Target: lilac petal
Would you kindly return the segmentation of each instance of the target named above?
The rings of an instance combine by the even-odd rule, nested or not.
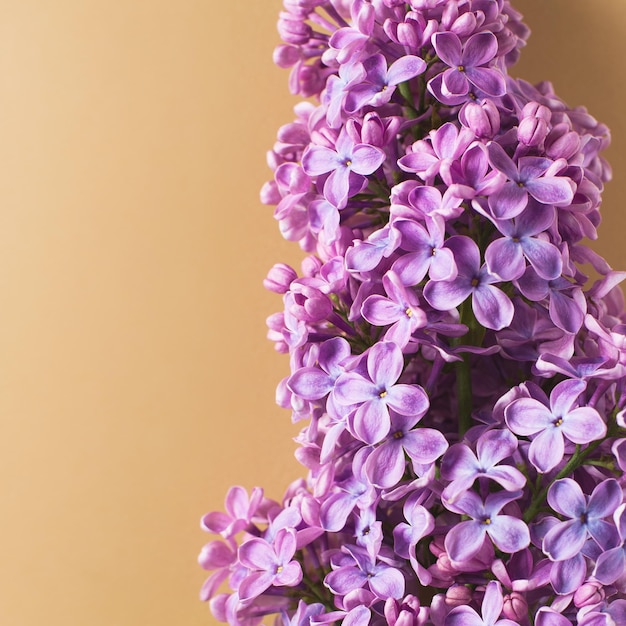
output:
[[[550,243],[536,238],[525,237],[520,242],[524,254],[528,259],[535,270],[541,277],[547,280],[554,280],[562,274],[562,258],[561,253],[557,247]]]
[[[283,562],[291,560],[296,550],[296,539],[295,532],[290,529],[282,528],[277,533],[274,544],[274,548],[279,561]]]
[[[512,402],[505,410],[505,418],[507,424],[516,435],[527,436],[532,435],[549,426],[553,420],[552,414],[548,408],[539,401],[532,398],[520,398]]]
[[[563,595],[572,593],[583,584],[586,578],[587,570],[585,557],[580,552],[571,558],[557,562],[553,564],[550,574],[550,582],[557,593]]]
[[[495,57],[498,51],[498,42],[496,36],[491,32],[483,32],[472,35],[467,41],[464,46],[460,64],[469,68],[474,68],[486,64]]]
[[[331,532],[338,532],[344,527],[350,514],[356,505],[356,497],[351,494],[340,492],[330,496],[322,505],[320,511],[320,519],[324,530]]]
[[[385,399],[388,406],[401,415],[406,416],[417,416],[422,417],[426,412],[429,406],[428,396],[420,386],[416,385],[398,384],[388,389],[387,395]]]
[[[353,417],[353,430],[360,440],[371,445],[375,444],[383,440],[389,432],[391,424],[388,409],[382,400],[372,400],[361,405],[357,410]]]
[[[364,175],[372,174],[385,161],[385,154],[381,149],[365,144],[358,144],[353,148],[350,169],[357,174]]]
[[[544,553],[553,561],[559,561],[572,558],[582,550],[587,537],[587,533],[584,525],[577,519],[567,521],[557,524],[548,531],[543,540],[542,548]]]
[[[387,74],[387,84],[391,85],[395,85],[408,80],[424,72],[426,68],[426,63],[419,57],[411,55],[407,55],[394,62],[389,68]]]
[[[268,570],[273,569],[277,561],[275,552],[267,541],[259,538],[252,538],[241,545],[239,549],[239,559],[242,564],[250,569],[261,570]]]
[[[580,395],[586,389],[587,385],[585,381],[579,380],[566,380],[555,386],[550,396],[550,404],[552,411],[555,416],[563,416],[567,414],[577,402]]]
[[[352,373],[348,373],[340,376],[337,380],[334,389],[334,394],[337,401],[341,404],[347,406],[357,403],[371,400],[378,397],[376,386],[368,380],[357,374]]]
[[[288,388],[298,396],[308,401],[317,400],[328,394],[333,387],[332,379],[328,375],[317,368],[302,368],[294,373],[289,379],[287,383]]]
[[[461,96],[466,94],[469,90],[469,83],[465,74],[456,69],[447,69],[442,76],[442,91],[445,96]]]
[[[398,379],[402,371],[404,364],[402,352],[399,346],[392,342],[381,342],[376,344],[371,348],[367,358],[367,366],[368,372],[373,382],[377,385],[387,388],[394,384]]]
[[[495,330],[500,330],[510,325],[512,321],[515,310],[513,304],[507,295],[498,288],[491,285],[482,285],[474,291],[472,302],[472,308],[478,322],[487,328]]]
[[[430,278],[435,281],[447,281],[456,278],[457,274],[457,268],[452,251],[446,248],[441,248],[432,251],[430,263],[429,274]]]
[[[302,161],[302,166],[306,174],[313,176],[318,176],[329,172],[335,169],[339,162],[339,156],[335,151],[323,146],[312,146],[304,153]]]
[[[626,565],[626,554],[622,546],[620,546],[602,553],[598,558],[596,564],[593,574],[595,578],[605,585],[610,585],[623,575]]]
[[[274,581],[275,575],[273,571],[262,571],[249,574],[240,584],[238,590],[239,599],[243,602],[257,597],[270,587]]]
[[[505,281],[513,280],[519,278],[524,272],[526,266],[521,246],[519,242],[515,242],[512,238],[507,237],[503,237],[492,242],[488,247],[485,253],[485,260],[489,269],[489,272],[498,276]]]
[[[387,566],[384,567],[380,566],[380,570],[373,576],[368,579],[370,588],[380,599],[394,598],[398,599],[404,597],[405,587],[405,580],[403,575],[400,570]]]
[[[375,326],[385,326],[393,323],[400,319],[404,314],[404,310],[400,304],[380,295],[370,295],[363,303],[361,310],[361,314],[364,319]]]
[[[562,460],[564,452],[564,442],[562,433],[557,427],[549,427],[534,438],[529,449],[529,458],[538,471],[545,473],[553,469]]]
[[[506,92],[506,84],[504,75],[497,69],[493,68],[471,67],[467,67],[465,71],[468,80],[476,87],[480,90],[489,95],[496,97],[503,96]]]
[[[504,465],[495,467],[489,470],[487,474],[488,477],[498,483],[508,491],[515,491],[524,487],[526,483],[526,479],[520,471],[511,466]]]
[[[302,580],[303,574],[300,564],[296,561],[291,561],[283,566],[281,571],[277,575],[274,584],[284,586],[295,586]]]
[[[535,626],[572,626],[571,622],[561,614],[548,607],[541,607],[537,613],[535,624]]]
[[[581,488],[578,483],[569,478],[564,478],[553,483],[548,491],[547,498],[548,503],[553,510],[566,517],[574,519],[579,518],[585,511],[587,507],[585,498]]]
[[[432,274],[432,264],[431,259],[438,258],[433,256],[427,247],[423,247],[421,251],[411,252],[400,257],[395,261],[392,267],[393,272],[398,276],[402,284],[408,286],[417,285],[424,277],[431,266],[431,278],[435,279]],[[454,262],[450,250],[441,249],[436,252],[447,252]],[[451,278],[451,276],[445,278]]]
[[[448,446],[447,440],[441,432],[437,430],[428,428],[420,428],[406,434],[402,440],[404,448],[409,456],[413,461],[423,465],[431,464],[442,455],[446,450]]]
[[[468,475],[475,475],[479,470],[479,461],[469,447],[462,443],[458,443],[451,446],[444,456],[441,465],[441,474],[444,479],[449,480],[456,480],[464,477]]]
[[[442,311],[451,310],[463,302],[472,292],[472,287],[466,278],[458,277],[450,281],[429,281],[424,288],[423,294],[428,303],[436,309]]]
[[[615,527],[612,523],[601,519],[589,519],[587,527],[589,533],[600,547],[604,550],[615,547],[619,540]]]
[[[484,623],[490,626],[495,624],[502,611],[503,605],[503,598],[500,583],[496,581],[490,581],[487,585],[482,603],[481,610]]]
[[[487,147],[489,160],[492,166],[497,170],[505,174],[509,180],[517,182],[519,179],[519,175],[518,168],[502,147],[501,145],[495,142],[490,142]]]
[[[324,584],[335,594],[342,595],[361,588],[367,580],[367,575],[354,566],[343,566],[329,573],[324,580]]]
[[[482,434],[477,441],[476,448],[480,462],[483,466],[492,467],[504,459],[512,455],[518,446],[517,438],[508,430],[503,429],[501,430],[490,430]]]
[[[563,423],[561,428],[566,437],[575,444],[585,444],[605,437],[607,432],[607,426],[596,410],[590,407],[581,407],[568,413]]]
[[[348,196],[350,184],[349,182],[350,174],[350,169],[342,165],[336,169],[334,169],[324,183],[324,197],[334,206],[342,209]]]
[[[574,195],[574,185],[571,179],[563,177],[544,177],[528,181],[525,186],[532,197],[544,204],[557,206],[561,207],[571,205]]]
[[[550,296],[549,311],[550,317],[558,327],[567,332],[576,333],[581,328],[583,321],[585,312],[582,310],[577,302],[558,291],[553,290]]]
[[[483,619],[471,608],[467,606],[460,606],[455,608],[446,616],[444,624],[446,626],[485,626]]]
[[[476,520],[460,522],[451,528],[445,538],[444,544],[447,552],[451,560],[457,562],[469,560],[479,552],[485,540],[486,530],[487,526]]]
[[[528,202],[528,194],[525,188],[520,186],[515,182],[507,182],[497,191],[492,194],[488,200],[488,204],[494,217],[499,220],[512,218],[522,213]]]
[[[438,32],[432,36],[432,43],[439,58],[448,66],[453,67],[460,65],[462,57],[462,47],[461,42],[458,36],[451,32]]]
[[[393,440],[394,439],[385,442],[374,450],[367,459],[365,468],[367,475],[375,486],[386,489],[393,487],[401,480],[405,470],[406,462],[401,442],[403,440]]]
[[[521,519],[506,515],[499,515],[492,520],[491,524],[487,525],[487,534],[490,536],[497,548],[510,554],[517,552],[527,547],[530,543],[530,535],[528,527]]]
[[[359,605],[351,609],[341,622],[342,626],[365,626],[370,623],[371,613],[370,609],[363,605]]]

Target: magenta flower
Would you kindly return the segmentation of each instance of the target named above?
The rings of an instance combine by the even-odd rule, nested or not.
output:
[[[394,271],[390,270],[383,278],[382,283],[387,296],[374,294],[365,299],[361,308],[361,313],[364,319],[375,326],[389,326],[384,339],[395,343],[403,349],[408,343],[412,334],[417,330],[427,325],[427,316],[421,307],[416,293],[404,286]]]
[[[493,167],[506,175],[508,180],[500,190],[490,195],[488,204],[493,216],[497,219],[510,219],[520,214],[527,207],[529,195],[540,203],[562,207],[571,204],[574,196],[575,184],[570,178],[556,175],[555,171],[562,169],[562,164],[546,158],[536,157],[520,157],[517,166],[499,144],[491,141],[488,146],[489,159]]]
[[[472,486],[477,478],[486,478],[495,481],[507,490],[512,492],[522,489],[526,483],[526,479],[518,469],[509,465],[499,465],[501,461],[510,457],[517,449],[518,441],[509,430],[489,430],[481,435],[476,444],[476,454],[464,443],[455,444],[446,452],[441,465],[441,478],[452,481],[443,492],[442,497],[449,502],[453,502],[460,495]]]
[[[405,416],[393,413],[391,417],[391,427],[387,438],[370,454],[365,465],[366,473],[374,485],[383,488],[390,488],[396,485],[402,478],[406,466],[405,454],[413,461],[421,465],[428,465],[432,463],[444,453],[448,446],[446,439],[440,431],[429,428],[414,428],[428,408],[428,401],[424,398],[422,413],[410,416]]]
[[[355,372],[346,373],[338,378],[335,388],[335,395],[338,402],[346,406],[353,405],[358,407],[351,419],[353,433],[362,441],[368,444],[374,444],[383,440],[390,431],[391,423],[389,413],[389,408],[404,416],[422,416],[428,405],[428,399],[423,389],[418,385],[396,384],[403,370],[404,362],[401,349],[394,342],[380,342],[371,347],[367,356],[367,375],[362,375]]]
[[[562,461],[564,452],[564,437],[575,444],[587,444],[606,435],[606,425],[600,415],[593,407],[576,407],[578,398],[586,389],[586,382],[578,380],[566,380],[556,385],[551,394],[549,402],[545,396],[540,400],[533,398],[520,398],[512,402],[505,410],[505,418],[508,426],[515,434],[523,436],[533,436],[529,450],[529,458],[538,471],[544,473],[553,469]]]
[[[492,285],[500,280],[490,273],[487,267],[480,265],[480,251],[475,242],[467,237],[461,236],[453,236],[448,239],[446,244],[453,252],[458,272],[457,277],[449,281],[431,281],[424,287],[424,297],[434,308],[443,311],[453,309],[472,295],[472,308],[479,323],[488,328],[499,330],[509,325],[513,319],[514,308],[510,299],[499,289]]]
[[[324,183],[324,196],[332,205],[340,209],[344,207],[350,194],[351,188],[358,192],[366,181],[365,177],[378,169],[385,159],[385,153],[379,148],[365,144],[355,143],[345,130],[341,130],[334,149],[319,145],[312,145],[305,151],[302,161],[302,167],[309,176],[319,176],[330,173]]]
[[[426,68],[426,64],[421,58],[410,55],[404,56],[393,62],[391,66],[387,67],[387,62],[383,54],[376,54],[362,63],[367,73],[366,78],[361,84],[351,87],[346,99],[345,108],[350,113],[360,110],[364,105],[379,106],[389,102],[395,91],[397,85],[423,73]]]
[[[397,569],[382,562],[376,562],[366,550],[353,546],[343,548],[352,558],[352,564],[343,565],[328,574],[323,583],[334,593],[342,596],[366,586],[379,598],[385,600],[390,597],[399,599],[404,595],[405,583],[403,574]]]
[[[580,552],[589,536],[603,549],[616,544],[616,530],[614,525],[604,519],[612,514],[622,502],[623,496],[621,487],[615,479],[606,479],[597,485],[587,500],[579,484],[569,478],[564,478],[553,483],[548,492],[548,503],[558,513],[568,519],[553,526],[545,535],[542,546],[544,552],[552,561],[561,561],[572,558]]]
[[[498,43],[494,34],[490,32],[476,33],[469,38],[464,45],[456,34],[449,32],[440,32],[433,35],[432,42],[438,56],[449,68],[444,71],[441,77],[441,84],[431,81],[429,87],[436,97],[465,96],[470,90],[472,85],[482,92],[492,96],[501,96],[505,94],[506,88],[504,77],[498,69],[486,67],[494,58],[498,51]]]
[[[403,219],[399,219],[394,222],[394,226],[401,235],[401,248],[409,252],[394,262],[392,269],[398,276],[403,284],[407,286],[418,285],[428,272],[432,280],[453,280],[457,274],[457,270],[452,251],[444,246],[445,233],[444,228],[444,222],[440,215],[425,218],[425,226],[415,221]]]
[[[262,538],[252,538],[242,544],[239,549],[239,561],[252,572],[239,584],[239,597],[243,603],[258,596],[271,586],[296,586],[302,580],[302,571],[299,563],[293,559],[296,549],[296,539],[295,530],[282,528],[278,531],[272,545]]]
[[[467,491],[451,502],[445,501],[446,508],[454,512],[471,517],[470,521],[462,521],[451,528],[445,538],[445,548],[451,560],[460,564],[470,559],[480,551],[486,538],[490,538],[498,549],[511,554],[523,549],[530,544],[530,536],[528,528],[524,522],[518,517],[500,514],[502,508],[522,495],[521,491],[511,493],[507,492],[490,493],[483,504],[479,495],[472,491]]]

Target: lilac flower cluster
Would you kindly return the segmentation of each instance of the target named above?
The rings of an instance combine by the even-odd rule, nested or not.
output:
[[[284,42],[274,53],[278,65],[291,68],[290,90],[310,100],[297,105],[295,121],[281,128],[269,159],[275,178],[262,189],[262,200],[274,206],[281,233],[308,252],[300,274],[282,263],[272,268],[265,285],[283,297],[284,310],[267,320],[277,349],[290,355],[291,374],[278,387],[278,402],[305,423],[297,455],[309,476],[290,485],[281,504],[234,486],[227,495],[226,511],[206,514],[202,527],[218,536],[201,550],[200,565],[211,572],[201,592],[217,619],[234,625],[253,626],[272,614],[280,626],[342,624],[346,626],[608,626],[626,623],[626,506],[623,473],[626,468],[626,315],[618,283],[624,278],[584,243],[596,238],[602,189],[611,172],[599,154],[609,141],[608,130],[581,108],[569,109],[546,82],[535,86],[507,75],[529,32],[507,0],[285,0],[278,27]],[[588,267],[600,278],[589,280]]]

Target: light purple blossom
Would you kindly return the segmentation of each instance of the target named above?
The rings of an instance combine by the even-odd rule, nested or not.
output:
[[[522,436],[534,436],[529,449],[529,458],[538,471],[545,473],[553,469],[562,460],[564,452],[564,437],[575,444],[586,444],[606,436],[606,424],[594,408],[577,405],[578,398],[586,389],[586,383],[579,380],[567,380],[558,384],[551,393],[549,403],[544,395],[540,400],[533,398],[520,398],[512,402],[505,410],[506,422],[513,432]]]
[[[509,619],[499,619],[502,613],[504,603],[500,583],[496,581],[490,581],[487,586],[481,608],[481,616],[475,610],[468,606],[462,606],[454,608],[445,619],[445,626],[518,626],[517,623]]]
[[[568,519],[553,526],[544,537],[542,547],[544,552],[551,560],[560,561],[571,558],[579,553],[588,537],[591,536],[601,548],[605,549],[615,542],[615,526],[603,519],[611,516],[622,502],[623,497],[621,488],[615,479],[607,479],[597,485],[588,499],[584,495],[580,486],[571,478],[564,478],[553,483],[548,492],[548,503],[556,512]]]

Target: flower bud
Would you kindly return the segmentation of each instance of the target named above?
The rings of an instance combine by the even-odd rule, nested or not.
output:
[[[493,102],[489,100],[482,103],[474,102],[468,102],[463,108],[459,115],[460,121],[473,132],[479,138],[490,139],[500,130],[500,116],[497,108]]]
[[[580,149],[580,138],[577,132],[571,131],[567,124],[560,124],[553,128],[546,140],[546,153],[550,158],[555,160],[561,158],[569,159],[575,155]]]
[[[269,271],[267,276],[263,282],[264,287],[268,290],[279,294],[283,294],[287,292],[291,283],[297,278],[297,274],[295,270],[288,265],[281,263],[277,263]]]
[[[550,122],[552,114],[549,108],[534,101],[530,101],[532,102],[527,103],[522,110],[521,119],[532,118],[537,118],[542,119],[548,123]]]
[[[472,592],[466,585],[454,585],[446,591],[445,598],[445,602],[447,606],[452,607],[467,605],[472,601]]]
[[[514,591],[510,594],[505,596],[503,600],[504,601],[502,613],[506,618],[520,623],[528,614],[528,605],[526,600],[521,593]]]
[[[284,69],[294,66],[302,57],[301,50],[295,46],[283,44],[276,47],[273,53],[273,62],[279,67]]]
[[[285,12],[281,12],[277,26],[279,34],[283,40],[289,44],[300,45],[308,43],[312,36],[312,27],[301,19],[297,19]]]
[[[548,134],[549,130],[548,124],[543,118],[535,117],[528,117],[520,121],[517,132],[519,141],[528,146],[537,146],[541,144]]]
[[[588,581],[578,588],[574,594],[574,605],[578,608],[595,605],[603,601],[605,597],[605,593],[602,585],[597,582]]]

